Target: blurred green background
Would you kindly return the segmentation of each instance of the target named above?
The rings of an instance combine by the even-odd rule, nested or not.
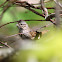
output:
[[[12,59],[14,59],[11,61],[18,62],[62,62],[62,30],[60,29],[56,29],[54,25],[52,25],[47,27],[43,29],[40,30],[51,30],[49,32],[43,35],[41,39],[35,41],[35,43],[32,47],[31,49],[23,50],[19,51],[15,56],[14,55]],[[43,20],[45,19],[35,14],[30,11],[23,8],[17,7],[12,7],[8,9],[4,14],[3,18],[2,19],[2,23],[0,24],[4,24],[8,22],[17,21],[21,19],[24,20],[29,20],[27,19],[31,20],[34,19],[35,20],[39,20],[37,19],[42,20]],[[8,25],[7,25],[1,28],[0,29],[0,34],[1,34],[10,35],[8,36],[18,33],[18,30],[16,26],[17,23],[13,23]],[[42,21],[27,21],[28,24],[31,28],[36,27],[34,28],[39,27],[49,24],[51,22],[45,21],[40,22]],[[47,7],[54,7],[55,5],[53,1],[49,1],[51,2],[45,3],[46,8]],[[52,13],[55,11],[52,9],[47,10]],[[0,14],[2,12],[3,8],[0,8]],[[5,1],[1,0],[0,3],[1,4]],[[36,11],[39,11],[41,13],[43,12],[39,10]]]

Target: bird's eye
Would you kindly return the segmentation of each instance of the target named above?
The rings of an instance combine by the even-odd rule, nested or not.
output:
[[[21,23],[21,25],[22,25],[22,24]]]

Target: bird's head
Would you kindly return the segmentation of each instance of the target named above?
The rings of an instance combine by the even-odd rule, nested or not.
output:
[[[20,29],[24,29],[28,28],[28,24],[24,21],[22,20],[18,22],[19,23],[15,25]]]

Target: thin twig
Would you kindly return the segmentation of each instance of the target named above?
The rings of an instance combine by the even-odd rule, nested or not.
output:
[[[56,1],[56,0],[53,1],[60,6],[62,9],[62,4],[61,3]]]
[[[14,23],[21,21],[20,19],[19,21],[9,22],[2,25],[0,27],[1,28],[9,24]],[[46,20],[23,20],[26,21],[46,21]],[[53,21],[53,20],[50,19],[53,24],[55,24]],[[47,20],[47,22],[48,21],[50,20]]]
[[[23,7],[27,9],[40,16],[44,17],[46,16],[44,16],[38,12],[33,9],[30,8],[30,7],[23,5],[15,3],[17,5]]]
[[[6,2],[7,4],[7,0],[2,4],[1,3],[0,7],[4,5]]]
[[[49,24],[36,29],[36,31],[43,28],[48,27],[48,26],[54,24],[52,23]]]
[[[15,34],[10,36],[4,37],[7,38],[19,35],[20,34],[24,34],[22,33],[17,33],[19,34]]]
[[[0,43],[4,45],[9,48],[12,48],[10,46],[0,41]]]
[[[49,24],[44,26],[36,29],[37,30],[32,30],[35,31],[36,31],[43,28],[48,27],[48,26],[54,24],[52,23]],[[7,38],[19,35],[20,34],[21,34],[25,35],[23,33],[20,33],[16,34],[10,36],[4,37]],[[31,29],[30,33],[32,31]]]
[[[9,24],[21,21],[20,19],[19,21],[9,22],[2,25],[0,27],[1,29],[4,25],[5,26]],[[26,21],[46,21],[44,20],[23,20]]]
[[[48,11],[44,4],[44,0],[40,0],[41,6],[41,10],[43,10],[45,15],[45,20],[47,16],[48,18]]]
[[[10,5],[7,4],[3,9],[3,11],[0,16],[0,22],[2,18],[4,13],[10,8]]]

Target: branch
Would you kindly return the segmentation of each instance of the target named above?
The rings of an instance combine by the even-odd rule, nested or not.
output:
[[[54,21],[51,20],[50,17],[46,17],[48,18],[45,20],[23,20],[26,21],[49,21],[49,20],[54,24],[55,24]],[[21,21],[20,19],[19,21],[9,22],[2,25],[0,27],[1,28],[9,24],[14,23]]]
[[[20,34],[24,34],[22,33],[17,33],[19,34],[15,34],[10,36],[5,37],[7,38],[19,35]]]
[[[17,2],[15,4],[19,6],[23,7],[27,9],[40,16],[44,17],[46,17],[33,9],[30,8],[30,6],[27,6],[20,3],[19,5]]]
[[[44,4],[44,0],[40,0],[41,5],[41,9],[44,11],[45,17],[45,18],[48,17],[48,11]]]
[[[48,11],[46,9],[44,9],[45,15],[43,15],[36,11],[30,8],[30,6],[26,6],[26,5],[21,4],[21,2],[20,2],[19,3],[17,2],[15,3],[17,5],[25,8],[40,16],[41,16],[45,18],[48,16]],[[52,20],[48,20],[53,23],[54,25],[57,25]],[[43,8],[44,8],[44,7]]]
[[[0,43],[4,45],[9,48],[12,48],[10,46],[5,43],[4,44],[1,40]]]
[[[46,19],[46,21],[47,21],[55,17],[55,13],[53,13],[49,15]]]
[[[3,11],[0,16],[0,21],[2,19],[3,15],[10,7],[9,5],[8,5],[4,7],[3,10]]]
[[[51,23],[49,24],[36,29],[36,31],[43,28],[47,27],[53,24],[54,23]]]
[[[0,16],[0,21],[2,19],[3,15],[11,6],[12,5],[13,5],[15,1],[18,1],[16,0],[6,0],[0,7],[6,3],[8,3],[4,6],[3,11]]]
[[[60,6],[62,9],[62,4],[61,3],[56,1],[56,0],[53,1]]]
[[[21,21],[20,19],[19,21],[9,22],[4,24],[0,26],[1,29],[2,27],[12,23],[15,23]],[[46,21],[44,20],[23,20],[26,21]]]
[[[7,0],[2,4],[0,6],[1,7],[8,2],[7,1]]]

